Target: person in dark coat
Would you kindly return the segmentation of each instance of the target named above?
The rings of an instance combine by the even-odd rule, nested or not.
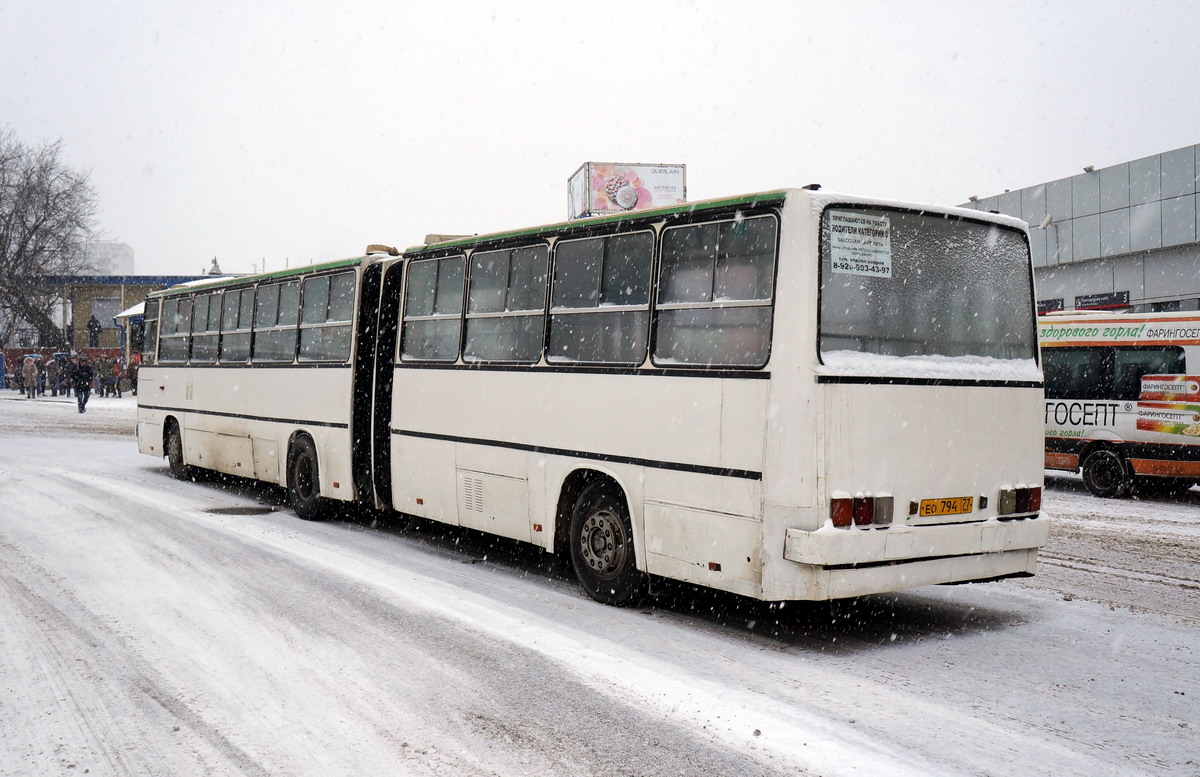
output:
[[[86,412],[86,405],[90,396],[93,382],[95,378],[95,371],[85,356],[80,356],[73,377],[73,385],[75,390],[80,414]]]
[[[62,385],[64,395],[70,397],[74,384],[74,376],[75,372],[78,368],[78,361],[76,356],[70,356],[63,366],[62,377]]]
[[[89,335],[89,346],[94,348],[99,346],[100,333],[102,329],[101,323],[92,315],[86,325]]]

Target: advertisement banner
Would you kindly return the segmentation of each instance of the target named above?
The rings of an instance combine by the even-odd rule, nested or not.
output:
[[[631,212],[686,203],[686,166],[679,164],[616,164],[588,162],[581,166],[568,180],[569,220],[598,215]]]

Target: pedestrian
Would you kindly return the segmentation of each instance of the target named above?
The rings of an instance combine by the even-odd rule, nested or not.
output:
[[[64,395],[69,397],[74,384],[74,375],[78,367],[77,356],[69,356],[66,363],[63,368],[63,374],[62,378]]]
[[[35,365],[37,369],[37,396],[44,396],[45,394],[46,381],[44,361],[39,358],[35,358]]]
[[[57,358],[51,358],[49,362],[46,364],[45,371],[46,380],[53,396],[57,397],[61,387],[61,379],[62,367]]]
[[[36,396],[37,386],[38,371],[34,359],[30,356],[24,357],[22,372],[22,376],[26,399],[32,399]]]
[[[97,359],[92,365],[95,372],[95,388],[99,397],[103,398],[107,396],[108,392],[108,385],[110,378],[110,365],[105,359]]]
[[[86,412],[86,405],[90,396],[95,375],[95,370],[88,362],[86,356],[81,355],[78,360],[78,364],[75,370],[73,381],[80,414]]]
[[[121,361],[117,359],[113,361],[111,369],[111,386],[118,399],[122,397],[121,381],[122,377]]]
[[[132,358],[128,373],[132,396],[137,396],[138,392],[138,378],[140,370],[140,356],[136,355]]]
[[[96,319],[95,315],[92,315],[86,325],[88,331],[89,347],[95,348],[99,346],[100,333],[102,329],[101,323]]]

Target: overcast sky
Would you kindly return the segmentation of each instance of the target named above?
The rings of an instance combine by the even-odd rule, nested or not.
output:
[[[89,171],[99,198],[101,236],[132,245],[140,274],[192,274],[207,269],[215,255],[224,271],[249,272],[360,254],[368,243],[410,246],[427,234],[488,232],[562,220],[567,216],[567,178],[583,161],[684,163],[690,200],[819,182],[827,189],[948,205],[1001,192],[1200,142],[1199,4],[1184,2],[632,2],[565,3],[377,2],[215,2],[0,0],[0,122],[28,144],[62,138],[69,165]]]

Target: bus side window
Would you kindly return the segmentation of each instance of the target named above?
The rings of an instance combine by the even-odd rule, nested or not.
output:
[[[1140,397],[1142,376],[1149,374],[1180,374],[1184,368],[1184,360],[1182,348],[1176,346],[1164,348],[1116,348],[1114,359],[1114,374],[1113,399],[1135,401]]]
[[[472,254],[463,358],[466,362],[534,363],[540,359],[543,339],[548,251],[544,244],[510,250],[478,251]]]
[[[403,328],[400,348],[402,361],[426,361],[453,362],[457,360],[462,324],[462,303],[465,268],[465,258],[459,255],[444,258],[412,261],[408,266]]]
[[[772,215],[669,228],[664,231],[660,274],[658,314],[654,352],[655,364],[764,367],[770,350],[770,343],[777,223]]]
[[[325,361],[344,362],[350,357],[352,330],[351,316],[353,309],[355,286],[355,275],[352,271],[331,275],[327,275],[308,278],[303,282],[303,298],[300,321],[299,361]]]
[[[260,285],[257,290],[252,355],[252,360],[258,362],[289,363],[294,361],[297,337],[297,325],[299,310],[299,280]]]
[[[187,362],[190,348],[192,308],[192,297],[182,297],[164,301],[162,309],[161,332],[159,348],[159,362]]]
[[[196,297],[193,319],[193,331],[191,357],[192,363],[216,363],[220,318],[221,293],[212,293]]]
[[[219,360],[223,363],[241,363],[247,361],[249,355],[254,292],[252,287],[225,291],[222,307],[221,332],[219,351]]]
[[[156,363],[158,348],[158,339],[160,300],[146,300],[144,308],[144,323],[142,347],[141,353],[143,365],[152,365]]]
[[[561,363],[641,365],[645,360],[649,330],[649,291],[652,269],[654,240],[651,232],[637,232],[612,236],[559,241],[556,245],[547,361]]]

